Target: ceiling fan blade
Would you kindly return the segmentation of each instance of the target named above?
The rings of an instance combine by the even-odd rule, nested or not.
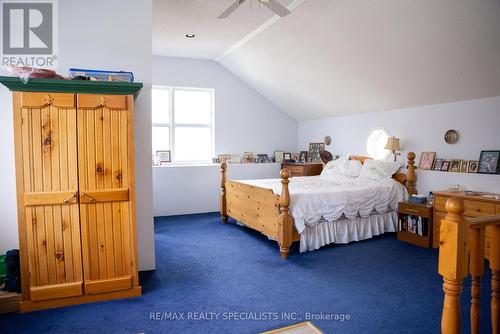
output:
[[[267,7],[275,13],[281,17],[283,17],[291,13],[288,9],[279,3],[274,0],[271,0],[267,1],[261,1],[261,5],[262,4]]]
[[[222,14],[217,17],[218,19],[222,19],[227,17],[239,7],[245,0],[237,0],[222,13]]]

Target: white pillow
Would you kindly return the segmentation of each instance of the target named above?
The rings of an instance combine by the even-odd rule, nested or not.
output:
[[[336,160],[333,160],[327,163],[324,167],[321,173],[321,175],[326,175],[337,174],[341,173],[341,172],[344,167],[344,165],[348,163],[348,156],[344,156]]]
[[[363,165],[361,173],[359,177],[363,178],[382,179],[391,178],[393,174],[397,172],[401,166],[400,163],[382,160],[366,160]]]
[[[363,165],[360,161],[356,160],[349,160],[347,163],[342,166],[342,170],[340,172],[342,175],[355,178],[359,177],[363,167]]]

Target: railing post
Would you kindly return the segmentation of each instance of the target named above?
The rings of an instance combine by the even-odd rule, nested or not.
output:
[[[462,292],[462,281],[468,274],[468,225],[464,219],[463,213],[464,209],[463,201],[457,198],[449,198],[446,204],[447,215],[441,222],[440,232],[439,263],[439,273],[443,278],[444,301],[441,326],[441,330],[443,334],[456,334],[461,332],[460,305],[460,296]]]
[[[280,214],[278,220],[278,241],[280,248],[280,254],[283,259],[288,259],[289,252],[292,241],[293,225],[292,227],[293,222],[291,214],[289,213],[290,199],[289,186],[288,186],[291,173],[288,169],[284,169],[280,172],[282,187],[282,192],[279,199],[280,210]]]
[[[480,228],[471,228],[469,232],[470,256],[470,273],[472,277],[471,288],[471,306],[470,310],[471,328],[471,334],[478,334],[480,325],[481,302],[480,298],[481,294],[481,279],[484,274],[484,254],[485,232],[484,226]]]
[[[228,163],[224,162],[220,164],[221,168],[221,182],[220,187],[221,185],[220,206],[220,211],[222,222],[223,223],[227,223],[228,219],[227,211],[226,194],[227,169],[227,164]]]
[[[497,224],[491,227],[491,237],[490,260],[490,266],[492,274],[491,287],[492,292],[491,305],[492,333],[500,333],[500,266],[500,225]]]

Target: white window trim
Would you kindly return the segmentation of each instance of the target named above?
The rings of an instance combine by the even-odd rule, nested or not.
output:
[[[174,165],[189,165],[212,164],[211,159],[207,161],[203,160],[175,160],[175,128],[180,128],[184,127],[193,128],[210,128],[210,134],[211,144],[210,151],[211,149],[210,156],[213,157],[215,150],[215,89],[209,88],[194,87],[172,86],[153,85],[151,89],[167,90],[169,95],[169,123],[152,123],[152,127],[169,127],[169,138],[171,161],[169,164]],[[211,100],[210,120],[210,124],[174,124],[175,116],[175,91],[177,90],[205,92],[210,92]]]

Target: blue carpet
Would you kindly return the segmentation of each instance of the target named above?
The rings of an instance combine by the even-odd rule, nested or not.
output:
[[[257,233],[234,224],[221,225],[217,214],[156,218],[155,230],[157,271],[140,274],[144,295],[140,298],[82,305],[25,314],[0,315],[0,333],[255,333],[303,321],[309,312],[317,316],[337,314],[337,319],[312,320],[324,333],[439,333],[442,297],[442,279],[437,273],[437,251],[413,246],[397,241],[393,234],[356,243],[326,247],[318,251],[301,254],[294,248],[288,261],[281,260],[276,244]],[[463,296],[464,332],[469,332],[468,307],[470,288],[467,280]],[[218,314],[219,320],[189,319],[196,314],[188,312],[213,312]],[[489,307],[485,304],[482,321],[483,333],[489,333]],[[485,278],[483,299],[489,301],[489,278]],[[216,314],[206,316],[216,318]]]

